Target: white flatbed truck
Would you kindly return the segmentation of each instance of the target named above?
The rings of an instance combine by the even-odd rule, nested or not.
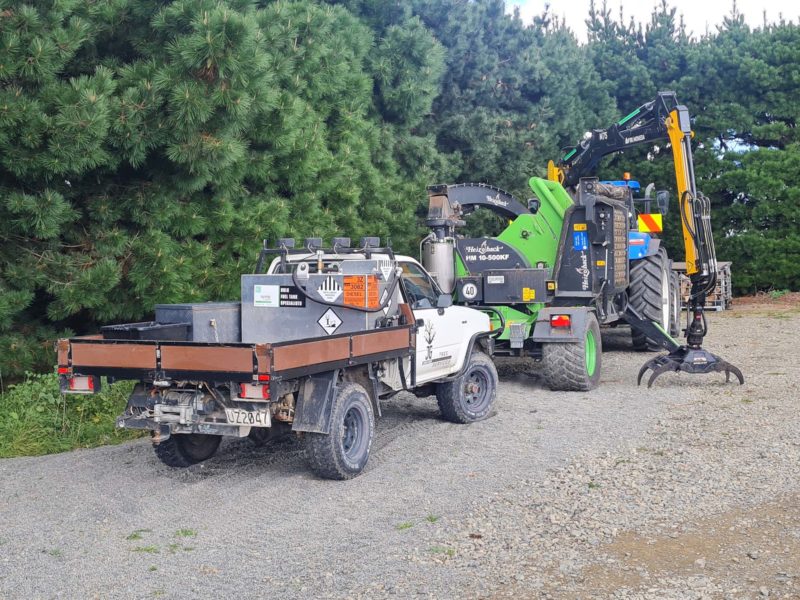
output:
[[[405,389],[421,396],[435,395],[443,417],[451,422],[468,423],[488,417],[496,396],[497,374],[490,357],[493,331],[486,313],[453,304],[415,258],[394,255],[390,248],[380,248],[376,238],[365,238],[359,248],[350,248],[347,238],[336,238],[332,248],[322,249],[320,239],[306,240],[305,248],[295,250],[293,240],[282,240],[277,249],[262,249],[258,271],[269,253],[277,254],[266,272],[242,276],[242,302],[186,305],[162,305],[156,308],[156,321],[103,327],[103,334],[58,340],[58,368],[64,393],[94,393],[100,389],[101,378],[138,381],[123,413],[116,422],[119,427],[150,430],[157,457],[171,467],[186,467],[212,457],[224,436],[265,438],[277,432],[293,432],[303,437],[311,469],[323,478],[348,479],[358,475],[367,464],[374,433],[375,414],[380,415],[382,401]]]

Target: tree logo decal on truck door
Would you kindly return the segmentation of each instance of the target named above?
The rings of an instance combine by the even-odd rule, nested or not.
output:
[[[433,347],[433,343],[435,339],[436,333],[432,322],[426,321],[424,329],[424,338],[427,344],[427,347],[425,360],[432,360]]]

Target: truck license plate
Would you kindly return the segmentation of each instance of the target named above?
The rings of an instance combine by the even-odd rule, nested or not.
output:
[[[270,410],[265,410],[249,411],[241,409],[234,409],[226,408],[225,410],[227,419],[230,424],[242,425],[254,427],[271,427]]]

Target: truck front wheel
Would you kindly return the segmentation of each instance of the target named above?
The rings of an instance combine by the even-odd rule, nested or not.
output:
[[[331,409],[331,428],[329,434],[305,433],[306,453],[311,469],[321,478],[341,480],[351,479],[360,473],[366,466],[368,459],[375,426],[374,413],[370,399],[366,391],[361,385],[354,383],[347,383],[336,392]]]
[[[496,369],[491,359],[485,353],[476,351],[471,354],[466,371],[454,380],[438,384],[436,394],[439,407],[442,415],[446,420],[457,423],[469,423],[484,419],[489,415],[496,397],[498,378]]]
[[[216,452],[221,442],[222,436],[203,434],[173,434],[166,440],[154,445],[154,449],[157,456],[167,466],[179,468],[185,468],[211,458]]]
[[[594,314],[590,313],[586,317],[584,330],[580,336],[579,341],[544,343],[542,348],[543,376],[545,383],[552,391],[586,391],[596,388],[599,383],[602,359],[602,345],[599,324]]]

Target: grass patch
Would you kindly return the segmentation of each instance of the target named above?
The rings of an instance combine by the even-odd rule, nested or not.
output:
[[[426,521],[430,523],[435,523],[439,521],[440,517],[435,515],[430,514],[426,517]]]
[[[148,546],[138,546],[132,549],[133,552],[147,553],[154,554],[161,552],[158,547],[154,545],[150,545]]]
[[[143,538],[143,533],[149,533],[153,530],[147,529],[137,529],[130,534],[124,539],[131,541],[139,540]]]
[[[429,549],[432,554],[443,554],[449,557],[453,557],[455,554],[455,549],[447,547],[441,546],[433,546]]]
[[[783,289],[781,290],[773,290],[769,292],[769,295],[771,299],[776,300],[790,293],[788,289]]]
[[[175,532],[175,536],[178,537],[193,537],[197,535],[197,531],[190,529],[180,529]]]
[[[41,455],[118,443],[141,436],[142,432],[115,429],[115,418],[124,411],[133,382],[120,382],[110,386],[104,385],[101,393],[93,395],[61,395],[57,374],[27,374],[24,381],[11,387],[4,393],[0,394],[0,458]]]
[[[601,485],[600,484],[593,481],[590,481],[588,484],[588,488],[591,489],[596,489],[601,487]]]
[[[396,530],[400,531],[404,531],[409,529],[413,527],[413,523],[409,521],[405,522],[402,522],[395,526]]]

